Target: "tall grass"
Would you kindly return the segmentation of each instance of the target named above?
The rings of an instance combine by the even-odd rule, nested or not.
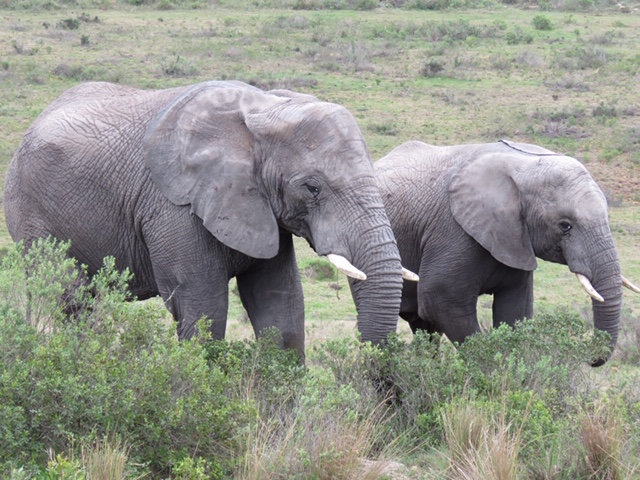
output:
[[[347,480],[356,478],[366,480],[378,479],[391,460],[384,456],[390,452],[375,452],[374,447],[378,441],[380,434],[379,426],[384,417],[378,413],[365,417],[355,416],[351,412],[334,410],[315,412],[297,410],[285,411],[282,415],[262,420],[246,438],[247,443],[241,466],[236,478],[243,480],[310,478],[321,480]],[[365,458],[371,460],[372,456],[375,461],[364,463]]]
[[[467,479],[472,480],[482,479],[491,480],[515,480],[520,478],[520,463],[518,459],[521,447],[521,429],[524,422],[517,426],[507,421],[507,415],[503,407],[496,418],[483,408],[463,397],[450,405],[441,415],[444,428],[445,442],[448,450],[449,464],[448,478],[459,480]]]
[[[87,480],[124,480],[128,464],[128,458],[130,447],[123,443],[118,439],[110,439],[106,438],[89,446],[83,446],[82,451],[82,462],[86,469]]]
[[[615,409],[605,405],[599,405],[584,412],[580,422],[580,439],[584,454],[586,473],[590,478],[605,480],[618,480],[629,478],[625,469],[625,463],[623,447],[626,439],[622,421]]]

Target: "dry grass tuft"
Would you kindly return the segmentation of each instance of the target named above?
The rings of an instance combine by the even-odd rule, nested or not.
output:
[[[449,450],[449,465],[448,478],[458,480],[514,480],[519,478],[518,457],[521,446],[521,439],[520,430],[513,431],[513,424],[506,424],[504,409],[496,420],[482,408],[469,402],[456,402],[443,415],[443,422],[445,433],[445,440]]]
[[[586,467],[590,478],[605,480],[616,480],[627,478],[623,471],[624,460],[623,456],[624,434],[623,424],[615,411],[601,404],[595,410],[584,413],[581,422],[581,440],[584,451]]]
[[[277,415],[269,420],[260,423],[253,434],[248,436],[244,460],[236,478],[243,480],[303,478],[312,478],[320,480],[377,479],[386,473],[392,461],[384,459],[384,453],[373,454],[374,446],[379,437],[377,428],[383,419],[383,415],[378,412],[368,417],[354,416],[352,412],[327,410],[308,414],[288,412],[279,419]],[[375,461],[367,461],[373,456]]]
[[[82,448],[82,462],[85,467],[88,480],[117,480],[124,479],[128,460],[129,447],[117,439],[104,439],[103,441],[97,442],[92,446]]]

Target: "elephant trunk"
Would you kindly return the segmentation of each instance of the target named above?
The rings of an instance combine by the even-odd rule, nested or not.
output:
[[[592,366],[596,367],[604,364],[608,360],[616,345],[619,331],[622,305],[622,280],[619,261],[613,240],[610,240],[610,245],[605,249],[601,249],[592,259],[592,269],[591,282],[596,291],[600,294],[604,301],[592,300],[594,327],[599,330],[609,333],[610,337],[610,351],[608,355],[593,361]]]
[[[593,311],[594,327],[599,330],[608,332],[610,336],[610,353],[605,357],[597,359],[591,365],[595,367],[603,365],[608,360],[616,345],[620,326],[620,322],[622,303],[622,284],[618,268],[618,275],[610,277],[600,282],[596,282],[595,287],[605,300],[601,302],[592,299]]]
[[[357,311],[358,327],[362,341],[369,341],[375,344],[383,343],[391,332],[396,332],[402,289],[402,270],[399,253],[394,236],[383,208],[381,205],[368,210],[367,215],[355,224],[352,229],[359,237],[352,240],[353,263],[366,274],[366,280],[348,279]],[[377,225],[371,229],[370,225]]]

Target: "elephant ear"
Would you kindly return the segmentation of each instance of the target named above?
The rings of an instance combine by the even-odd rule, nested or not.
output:
[[[221,242],[227,246],[255,258],[270,258],[278,254],[279,244],[278,223],[260,180],[259,156],[254,136],[245,123],[246,114],[265,115],[269,109],[288,100],[266,94],[260,90],[235,82],[209,82],[194,86],[180,95],[155,116],[144,138],[145,161],[154,183],[167,198],[176,205],[191,205],[191,212],[201,218],[205,227]]]
[[[470,235],[495,258],[502,263],[513,268],[530,271],[535,270],[537,263],[526,224],[524,220],[519,190],[509,171],[513,168],[513,155],[499,154],[485,154],[465,160],[453,175],[449,188],[451,210],[455,219],[469,235]]]

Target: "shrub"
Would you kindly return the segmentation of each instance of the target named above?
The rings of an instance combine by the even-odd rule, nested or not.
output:
[[[591,46],[577,47],[558,53],[556,60],[557,65],[561,68],[568,70],[577,70],[596,69],[604,67],[611,59],[611,55],[604,50],[592,44]]]
[[[337,271],[333,265],[328,261],[322,258],[318,258],[310,261],[302,270],[302,274],[308,278],[315,280],[335,280],[337,276]]]
[[[598,106],[594,107],[592,110],[592,117],[616,118],[618,115],[618,111],[615,104],[606,104],[601,101]]]
[[[347,340],[330,341],[314,350],[314,360],[331,371],[339,384],[353,385],[362,398],[362,404],[373,408],[382,403],[389,406],[389,421],[382,425],[390,438],[402,437],[410,445],[437,444],[441,438],[438,415],[440,405],[449,401],[464,390],[464,369],[451,345],[446,343],[438,347],[439,340],[419,332],[410,344],[392,335],[385,348],[370,347],[357,348]]]
[[[80,21],[76,18],[68,18],[66,19],[59,20],[58,27],[62,29],[73,30],[74,30],[78,29],[80,25]]]
[[[444,69],[444,64],[440,61],[435,59],[431,59],[424,63],[424,64],[420,70],[420,75],[427,78],[437,77]]]
[[[185,77],[192,76],[197,74],[197,68],[179,55],[172,58],[162,58],[161,65],[161,73],[170,77]]]
[[[532,23],[535,29],[538,30],[548,31],[554,29],[551,20],[547,16],[543,15],[538,15],[533,18]]]
[[[520,26],[516,25],[513,30],[508,31],[503,35],[508,45],[514,45],[522,43],[528,44],[532,43],[533,39],[532,35],[524,31]]]
[[[571,406],[570,402],[578,393],[588,390],[582,370],[583,366],[595,359],[604,356],[608,350],[608,334],[598,331],[593,332],[577,314],[563,311],[540,314],[535,319],[516,323],[515,329],[504,325],[492,330],[489,335],[475,335],[466,340],[459,350],[468,371],[470,387],[493,397],[500,395],[505,391],[517,392],[530,390],[536,393],[555,414],[570,412]]]
[[[293,10],[320,10],[324,9],[333,10],[343,10],[347,9],[360,10],[373,10],[379,6],[379,0],[296,0],[293,5]]]
[[[230,478],[379,478],[390,456],[426,446],[449,450],[445,476],[456,473],[477,478],[513,478],[525,469],[537,478],[552,478],[559,464],[568,475],[593,476],[598,471],[616,475],[623,471],[624,443],[622,418],[633,421],[640,416],[633,390],[613,417],[599,408],[575,421],[589,392],[582,366],[608,349],[607,336],[588,328],[576,313],[550,311],[511,327],[501,326],[486,334],[472,336],[456,350],[450,342],[418,332],[409,343],[393,335],[383,349],[353,339],[339,339],[316,345],[309,355],[308,368],[301,365],[295,352],[279,349],[279,332],[265,330],[258,341],[214,341],[208,338],[206,321],[199,324],[199,338],[178,343],[173,325],[168,326],[160,303],[126,303],[128,274],[117,272],[113,258],[89,281],[74,260],[67,258],[68,243],[38,240],[28,252],[18,245],[0,260],[0,457],[0,476],[13,478],[82,478],[104,474],[111,478],[145,474],[189,480]],[[363,469],[363,458],[376,460],[367,469]],[[73,306],[73,321],[64,314]]]
[[[399,132],[398,128],[395,123],[389,121],[382,123],[375,123],[367,125],[367,129],[379,135],[396,136]]]
[[[263,331],[257,341],[240,341],[210,340],[203,345],[206,359],[212,368],[219,369],[230,382],[235,385],[236,393],[240,401],[250,400],[262,416],[269,417],[273,410],[278,410],[285,405],[290,405],[300,393],[305,372],[297,353],[292,350],[284,350],[279,347],[280,332],[275,329],[268,329]]]
[[[174,327],[160,320],[166,313],[163,307],[153,303],[125,303],[128,274],[117,272],[114,261],[108,259],[86,288],[78,285],[79,268],[65,254],[69,244],[42,240],[25,253],[20,245],[3,257],[0,268],[0,344],[5,345],[0,360],[0,466],[36,464],[44,466],[44,452],[72,452],[112,434],[130,444],[129,455],[132,462],[143,463],[155,471],[167,470],[179,459],[197,454],[230,469],[230,456],[237,446],[236,433],[255,418],[254,404],[238,395],[234,379],[217,366],[208,362],[207,352],[199,341],[178,342]],[[70,297],[77,308],[75,321],[68,321],[63,311]]]

